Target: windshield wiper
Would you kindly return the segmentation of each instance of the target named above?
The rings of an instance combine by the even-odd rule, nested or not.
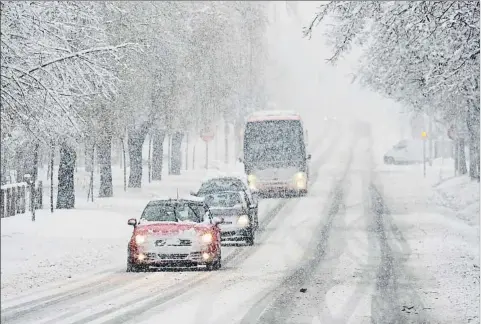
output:
[[[180,222],[180,220],[177,213],[177,208],[175,205],[173,209],[174,213],[175,221],[178,222]]]
[[[189,209],[193,210],[192,211],[195,215],[199,221],[200,223],[202,221],[200,217],[194,209],[190,207],[192,206],[188,205]]]

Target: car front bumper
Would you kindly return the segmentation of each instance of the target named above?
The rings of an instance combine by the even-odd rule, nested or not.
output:
[[[254,186],[251,186],[251,191],[255,194],[260,196],[279,195],[298,195],[303,193],[307,193],[307,182],[298,185],[290,181],[263,181],[258,183]]]
[[[242,241],[246,240],[246,238],[250,237],[252,231],[251,227],[230,226],[226,226],[221,228],[221,242],[236,241]]]
[[[129,263],[141,266],[152,267],[161,267],[184,268],[204,267],[208,264],[217,259],[218,253],[210,251],[180,251],[176,252],[170,251],[144,251],[128,255]]]

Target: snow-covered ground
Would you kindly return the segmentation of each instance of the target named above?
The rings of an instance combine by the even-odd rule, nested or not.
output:
[[[220,272],[159,272],[139,274],[125,272],[126,245],[131,231],[125,220],[137,216],[150,197],[190,191],[206,176],[206,172],[191,171],[158,183],[146,184],[138,191],[119,192],[117,197],[84,202],[73,211],[39,212],[35,224],[26,215],[2,219],[2,323],[148,323],[154,322],[206,323],[370,323],[371,319],[380,323],[402,318],[408,323],[479,323],[479,185],[464,177],[453,178],[448,163],[435,162],[424,179],[421,166],[396,166],[379,164],[373,151],[373,142],[349,122],[337,124],[312,140],[319,143],[312,152],[314,180],[308,198],[261,200],[259,214],[261,229],[254,247],[223,247],[224,266]]]
[[[276,58],[285,71],[269,84],[279,103],[303,112],[310,135],[311,170],[313,177],[308,196],[302,198],[261,200],[259,207],[260,230],[253,247],[222,246],[223,268],[217,272],[177,271],[140,273],[125,273],[126,246],[132,230],[126,219],[137,216],[148,201],[154,197],[184,195],[197,188],[204,178],[221,173],[242,173],[242,164],[210,163],[211,170],[202,170],[205,148],[198,138],[191,138],[196,144],[196,166],[177,176],[165,175],[163,181],[148,183],[145,171],[141,189],[123,189],[122,168],[114,166],[114,197],[87,202],[88,174],[80,168],[76,175],[76,186],[79,193],[75,210],[48,212],[48,190],[44,198],[45,210],[38,211],[35,224],[25,214],[1,220],[1,267],[2,323],[76,324],[87,323],[176,323],[188,324],[253,323],[329,324],[334,323],[438,323],[442,324],[479,323],[479,183],[470,181],[466,176],[454,177],[453,160],[436,160],[423,177],[423,165],[383,165],[381,155],[403,136],[392,105],[375,95],[369,95],[342,79],[346,68],[324,68],[316,77],[309,73],[321,57],[314,42],[305,45],[295,41],[298,25],[277,30]],[[222,141],[217,147],[208,151],[212,161],[223,157]],[[339,121],[330,123],[322,122],[324,114],[335,114]],[[93,190],[98,193],[98,173]],[[188,147],[193,154],[193,141]]]

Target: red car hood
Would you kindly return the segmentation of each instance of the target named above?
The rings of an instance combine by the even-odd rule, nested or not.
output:
[[[209,224],[189,223],[167,222],[161,222],[157,223],[153,223],[143,224],[137,225],[135,232],[141,235],[150,235],[154,234],[161,235],[173,235],[180,234],[185,231],[193,229],[197,232],[201,233],[204,232],[210,228]]]

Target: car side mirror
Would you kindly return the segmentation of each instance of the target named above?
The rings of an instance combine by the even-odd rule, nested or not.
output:
[[[213,220],[214,225],[216,225],[224,223],[224,218],[220,217],[214,217]]]
[[[197,196],[197,193],[193,191],[190,191],[190,195],[193,196]]]
[[[137,220],[134,218],[132,218],[128,220],[128,225],[134,226],[134,228],[137,224]]]
[[[243,163],[243,161],[242,157],[239,157],[238,160],[240,163]]]
[[[307,160],[310,160],[312,156],[313,155],[309,154],[307,156]]]

